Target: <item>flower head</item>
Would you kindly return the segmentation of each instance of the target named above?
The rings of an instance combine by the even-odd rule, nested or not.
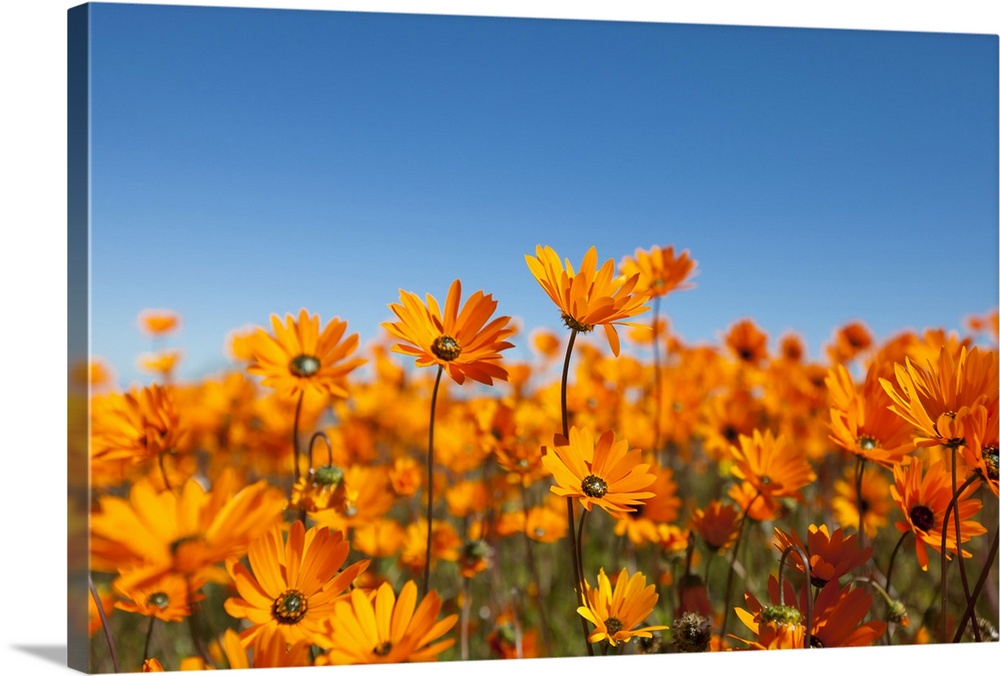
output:
[[[686,249],[677,256],[672,245],[665,248],[653,246],[648,252],[640,249],[635,250],[634,257],[624,257],[620,265],[621,273],[627,277],[638,274],[639,280],[636,288],[640,291],[648,291],[651,297],[661,297],[673,291],[691,289],[694,285],[687,281],[694,273],[697,264]]]
[[[452,614],[438,621],[442,601],[433,589],[417,605],[417,586],[412,580],[405,583],[398,598],[389,583],[385,581],[374,594],[355,588],[346,601],[337,604],[327,625],[328,629],[321,646],[328,649],[323,661],[330,664],[364,664],[430,661],[453,644],[455,639],[439,640],[457,623],[458,615]]]
[[[628,642],[634,637],[652,637],[652,632],[667,629],[667,625],[638,627],[652,612],[659,597],[655,590],[655,585],[646,585],[646,579],[641,572],[630,576],[626,569],[621,570],[613,587],[602,567],[598,574],[598,587],[591,587],[587,581],[585,591],[586,605],[578,607],[577,613],[596,626],[587,637],[592,644],[606,639],[612,647],[619,642]]]
[[[620,342],[615,324],[629,325],[624,319],[643,313],[649,309],[646,304],[650,292],[636,290],[639,279],[638,272],[629,276],[615,275],[615,265],[613,259],[607,259],[598,270],[596,247],[591,247],[586,253],[577,273],[569,261],[561,262],[558,255],[551,247],[538,245],[535,256],[525,255],[528,267],[538,282],[561,311],[563,320],[567,327],[585,333],[591,331],[598,325],[603,326],[610,348],[616,357],[620,352]]]
[[[517,330],[509,325],[510,317],[501,316],[489,321],[498,304],[491,295],[479,290],[469,297],[461,308],[461,283],[457,278],[449,289],[443,313],[433,295],[427,294],[425,303],[412,293],[400,290],[400,302],[388,305],[399,321],[382,323],[383,328],[402,342],[394,345],[391,351],[416,357],[416,364],[419,368],[439,364],[458,385],[464,383],[466,377],[491,386],[494,379],[506,381],[509,375],[500,362],[502,356],[499,352],[514,347],[508,340]]]
[[[225,563],[240,596],[228,598],[223,606],[231,616],[248,620],[252,625],[240,635],[245,646],[259,640],[267,640],[278,632],[289,645],[304,640],[316,643],[326,634],[324,624],[332,615],[336,601],[343,597],[350,585],[368,566],[369,560],[358,561],[337,573],[348,557],[349,547],[341,532],[331,532],[327,527],[313,527],[307,532],[301,522],[297,520],[290,525],[287,541],[283,540],[281,524],[277,525],[250,544],[247,554],[251,570],[234,558]]]
[[[556,484],[551,487],[551,492],[562,497],[577,498],[585,509],[590,510],[595,504],[612,514],[632,511],[646,499],[655,496],[651,491],[643,490],[652,484],[657,478],[649,472],[649,465],[642,463],[642,455],[640,450],[628,450],[627,439],[616,440],[613,430],[605,431],[596,442],[590,429],[579,429],[574,426],[570,430],[569,441],[557,437],[557,444],[547,451],[541,461],[552,474]]]
[[[262,384],[273,388],[283,396],[290,397],[308,391],[313,391],[345,398],[349,395],[345,383],[348,374],[363,363],[365,359],[351,356],[359,344],[358,333],[344,337],[348,324],[335,316],[320,332],[320,319],[318,315],[310,315],[303,307],[296,318],[289,313],[283,321],[276,315],[271,316],[272,334],[261,328],[250,338],[254,359],[247,368],[249,373],[263,376]]]
[[[740,445],[731,447],[731,452],[735,462],[732,472],[736,476],[749,482],[759,493],[772,498],[789,497],[799,498],[801,489],[815,480],[816,475],[803,453],[792,444],[782,435],[775,437],[769,429],[762,435],[759,430],[755,429],[751,438],[740,434]]]
[[[843,529],[837,529],[831,535],[825,524],[817,525],[813,524],[808,527],[807,543],[803,543],[795,532],[786,533],[775,527],[774,545],[780,553],[792,546],[796,546],[805,551],[809,559],[811,579],[813,586],[822,587],[829,582],[836,582],[841,576],[867,562],[871,557],[873,550],[871,546],[859,549],[856,535],[845,536]],[[805,567],[797,551],[793,550],[788,557],[789,562],[799,570],[804,572]]]

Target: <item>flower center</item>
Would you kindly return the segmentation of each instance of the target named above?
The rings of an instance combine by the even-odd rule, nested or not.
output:
[[[441,335],[434,340],[431,346],[431,350],[435,356],[445,361],[450,362],[457,358],[461,353],[461,348],[457,341],[452,337],[447,335]]]
[[[148,602],[160,609],[163,609],[167,607],[169,603],[169,597],[164,592],[155,592],[148,597]]]
[[[816,648],[823,648],[825,647],[821,640],[817,636],[813,635],[810,638],[811,647]]]
[[[592,331],[594,327],[593,325],[585,324],[579,321],[568,314],[564,313],[561,316],[564,323],[568,328],[584,333]]]
[[[802,614],[797,608],[786,606],[776,605],[772,605],[764,608],[761,613],[761,619],[765,622],[770,622],[776,624],[802,624]]]
[[[918,505],[909,510],[909,516],[913,525],[924,531],[930,530],[934,524],[934,515],[931,509],[923,505]]]
[[[858,438],[858,444],[860,449],[864,451],[870,451],[878,447],[878,441],[871,437],[866,435],[862,435],[862,436]]]
[[[607,631],[608,635],[613,637],[616,633],[622,630],[623,626],[622,622],[618,618],[614,617],[610,617],[605,620],[605,624]]]
[[[741,348],[738,352],[740,359],[744,361],[752,361],[754,356],[753,351],[748,348]]]
[[[339,484],[342,480],[344,475],[343,470],[336,466],[332,465],[320,467],[316,469],[313,478],[313,482],[322,486],[331,486]]]
[[[306,597],[296,590],[292,589],[284,592],[274,601],[271,611],[272,616],[281,624],[297,624],[304,616],[308,608],[308,603]]]
[[[372,652],[379,657],[383,657],[389,654],[393,646],[391,641],[386,641],[373,648]]]
[[[582,491],[589,497],[594,498],[602,498],[608,491],[608,486],[605,480],[594,475],[588,475],[582,482],[581,487]]]
[[[300,354],[292,359],[289,365],[290,372],[297,377],[306,378],[313,376],[319,371],[321,364],[318,358],[312,355]]]

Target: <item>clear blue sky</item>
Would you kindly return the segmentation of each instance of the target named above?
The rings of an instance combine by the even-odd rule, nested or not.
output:
[[[376,336],[401,288],[442,299],[452,279],[461,278],[467,294],[482,287],[527,329],[560,326],[558,313],[532,277],[522,257],[545,243],[576,263],[592,244],[603,261],[657,245],[689,249],[699,266],[695,289],[669,296],[663,306],[674,328],[688,341],[714,341],[736,320],[751,316],[772,338],[796,329],[815,359],[837,325],[860,318],[882,339],[905,328],[960,327],[966,316],[986,312],[998,303],[998,43],[995,35],[712,26],[165,6],[96,4],[92,6],[92,352],[109,360],[123,384],[150,378],[135,369],[135,357],[152,346],[135,325],[140,309],[164,307],[180,312],[184,328],[166,342],[185,351],[180,377],[197,378],[223,367],[226,332],[304,307],[326,320],[337,314],[366,340]]]

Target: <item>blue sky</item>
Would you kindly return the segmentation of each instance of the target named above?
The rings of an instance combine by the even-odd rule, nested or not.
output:
[[[788,329],[800,332],[815,359],[837,325],[859,318],[881,339],[907,328],[960,328],[965,317],[992,309],[998,302],[997,37],[989,35],[382,14],[167,6],[93,4],[92,9],[92,352],[109,360],[123,385],[150,378],[135,369],[135,357],[153,346],[137,329],[136,317],[143,308],[171,308],[183,315],[183,329],[166,343],[185,350],[180,377],[197,378],[223,367],[226,332],[305,307],[324,319],[340,315],[365,341],[376,336],[401,288],[442,298],[453,278],[460,278],[467,293],[482,288],[525,328],[560,327],[558,313],[529,273],[523,257],[545,243],[576,263],[592,244],[603,261],[657,245],[689,250],[700,266],[695,289],[668,296],[663,307],[676,331],[689,342],[713,342],[736,320],[751,316],[776,341]]]

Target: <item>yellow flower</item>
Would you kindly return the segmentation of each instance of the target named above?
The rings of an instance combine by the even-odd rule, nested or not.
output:
[[[628,642],[634,637],[652,637],[652,631],[667,630],[668,626],[654,626],[638,627],[652,612],[659,597],[655,590],[655,585],[647,585],[644,575],[638,572],[630,577],[626,569],[620,571],[613,589],[602,567],[598,574],[598,584],[595,588],[586,583],[586,605],[578,607],[577,612],[588,621],[595,625],[587,639],[593,644],[607,639],[611,646],[616,646],[618,642]]]
[[[328,624],[328,630],[322,646],[330,650],[316,663],[343,664],[365,664],[431,661],[454,643],[454,639],[439,640],[454,626],[458,618],[455,613],[437,621],[442,602],[435,591],[430,591],[418,605],[416,584],[411,580],[404,584],[398,600],[389,582],[383,583],[373,595],[359,589],[352,590],[348,600],[337,604]]]

